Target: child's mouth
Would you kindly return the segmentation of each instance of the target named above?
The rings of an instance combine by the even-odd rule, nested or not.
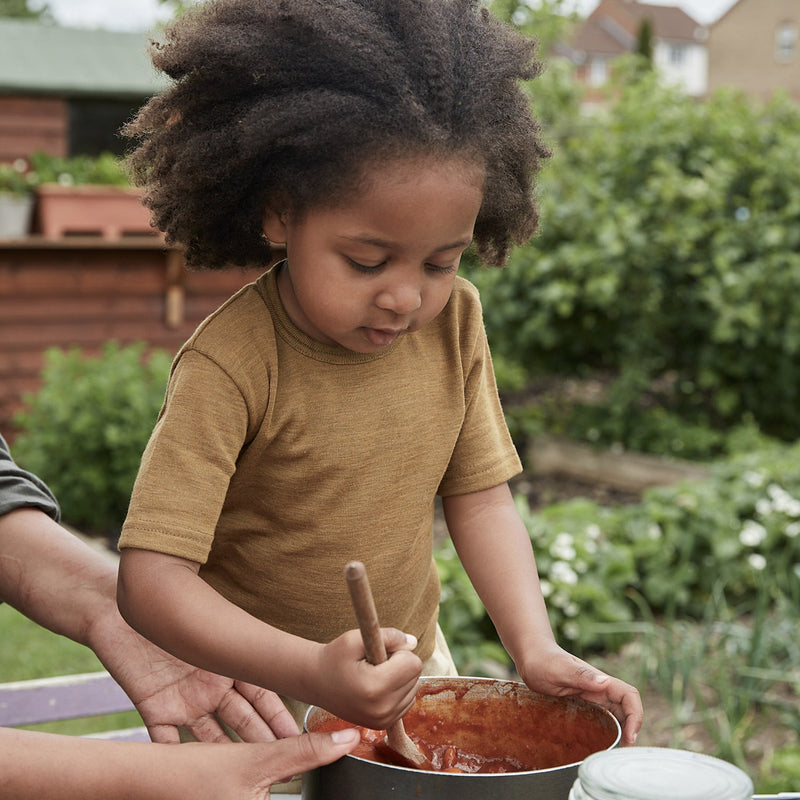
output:
[[[389,345],[394,342],[397,338],[405,332],[405,329],[382,329],[366,327],[364,329],[365,335],[368,341],[375,346],[384,347]]]

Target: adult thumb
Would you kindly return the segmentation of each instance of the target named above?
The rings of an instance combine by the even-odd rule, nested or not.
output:
[[[281,780],[287,779],[314,768],[334,761],[352,751],[360,741],[360,732],[354,728],[347,728],[342,730],[325,733],[315,732],[287,738],[271,744],[272,747],[280,747],[282,751],[276,771],[282,775]]]

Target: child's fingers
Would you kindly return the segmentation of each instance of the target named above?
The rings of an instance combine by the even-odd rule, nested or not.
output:
[[[413,651],[417,645],[417,639],[413,635],[405,633],[395,628],[381,628],[385,648],[388,654],[402,650],[406,650]]]

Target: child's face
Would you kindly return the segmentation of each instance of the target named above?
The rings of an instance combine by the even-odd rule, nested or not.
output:
[[[270,242],[286,244],[287,265],[278,276],[280,295],[289,316],[300,329],[319,342],[336,343],[360,354],[379,351],[407,332],[417,331],[437,316],[449,300],[462,253],[472,240],[474,224],[482,201],[483,169],[461,159],[453,161],[419,160],[390,162],[367,172],[364,190],[342,206],[307,211],[299,216],[267,210],[263,227]]]

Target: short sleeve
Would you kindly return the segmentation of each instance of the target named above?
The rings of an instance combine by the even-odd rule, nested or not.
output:
[[[60,520],[60,508],[53,494],[44,482],[35,475],[19,467],[12,458],[6,441],[0,435],[0,516],[7,514],[18,508],[33,507],[40,509],[56,521]]]

